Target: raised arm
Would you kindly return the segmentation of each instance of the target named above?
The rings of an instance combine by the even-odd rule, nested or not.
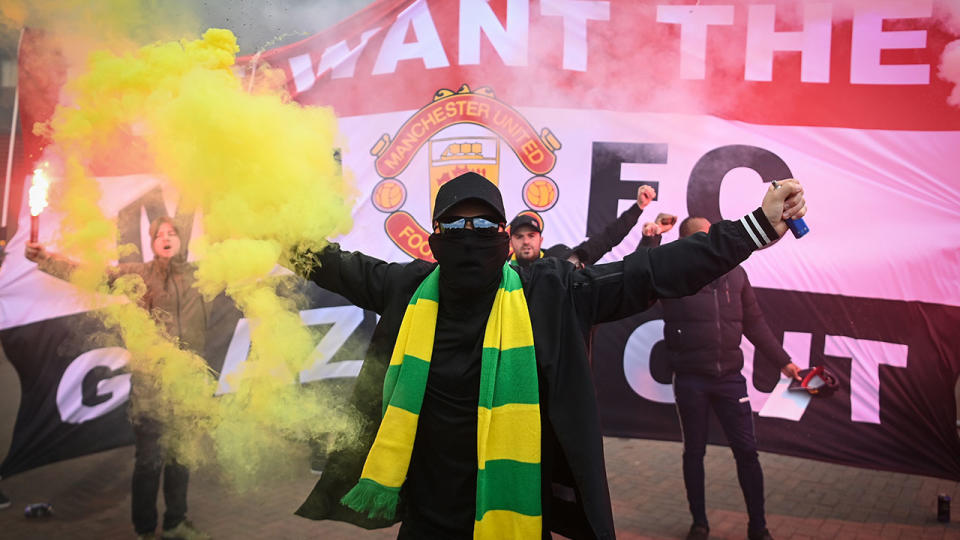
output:
[[[589,267],[574,275],[575,300],[585,322],[592,324],[620,319],[645,310],[659,298],[673,298],[693,294],[705,285],[728,272],[765,244],[754,243],[742,221],[722,221],[711,226],[709,233],[698,233],[662,246],[638,251],[627,256],[623,261]],[[769,223],[765,223],[767,237],[772,241],[778,238]],[[759,214],[763,220],[762,213],[758,209],[752,216]]]
[[[659,246],[662,240],[662,233],[659,226],[655,223],[649,222],[651,223],[645,223],[642,228],[642,237],[635,250],[635,251],[639,251],[643,248],[651,248]]]
[[[634,251],[644,248],[650,248],[660,246],[662,239],[662,235],[670,230],[676,222],[676,216],[664,213],[660,213],[657,217],[654,222],[648,222],[643,224],[642,229],[642,237]]]
[[[27,242],[25,249],[25,257],[32,262],[36,263],[41,271],[65,281],[69,281],[71,275],[78,265],[76,263],[61,255],[48,251],[42,243]]]
[[[38,269],[61,280],[69,281],[71,276],[78,266],[76,262],[60,254],[48,251],[43,244],[28,242],[25,249],[25,255],[28,260],[37,263]],[[123,263],[116,266],[110,266],[106,269],[108,285],[112,285],[115,280],[124,275],[134,273],[143,275],[144,263]]]
[[[637,203],[632,205],[626,210],[614,221],[608,224],[601,233],[593,236],[574,247],[572,251],[583,264],[594,264],[615,246],[619,245],[636,224],[645,207],[651,202],[656,195],[655,191],[649,186],[643,185],[638,190]]]
[[[771,186],[766,193],[761,207],[736,221],[721,221],[711,226],[709,233],[697,233],[666,245],[633,253],[620,262],[596,266],[573,273],[571,287],[578,310],[584,323],[591,324],[619,319],[647,309],[657,298],[673,298],[693,294],[708,283],[730,271],[753,252],[774,242],[787,230],[786,219],[804,217],[806,208],[800,184],[794,180],[784,180],[776,190]]]
[[[404,265],[397,263],[388,263],[362,253],[342,251],[337,243],[332,243],[317,252],[310,251],[294,255],[294,267],[299,275],[330,291],[341,295],[358,307],[382,314],[386,304],[389,286],[401,272]]]

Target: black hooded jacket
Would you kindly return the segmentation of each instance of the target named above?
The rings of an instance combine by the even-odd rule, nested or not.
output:
[[[540,376],[542,423],[542,480],[544,528],[572,538],[615,538],[615,533],[604,462],[599,417],[585,342],[592,324],[617,320],[647,309],[655,300],[694,293],[706,284],[731,270],[758,247],[741,222],[722,221],[713,226],[709,235],[701,235],[627,256],[623,261],[577,269],[566,261],[546,257],[519,271],[529,309]],[[409,297],[436,264],[418,260],[408,263],[388,263],[359,253],[343,252],[334,244],[314,255],[317,263],[303,274],[320,286],[344,296],[355,305],[381,314],[351,400],[363,422],[359,440],[334,452],[312,493],[296,513],[306,518],[343,520],[369,529],[390,526],[392,521],[371,519],[340,504],[339,499],[356,484],[380,423],[383,379]],[[772,240],[778,237],[759,209],[754,212]]]

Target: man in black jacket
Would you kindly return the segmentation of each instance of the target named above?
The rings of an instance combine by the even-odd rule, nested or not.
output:
[[[771,538],[765,522],[762,470],[758,458],[752,412],[748,398],[745,379],[741,373],[744,358],[740,347],[741,337],[745,335],[765,359],[773,363],[788,377],[797,378],[798,366],[792,363],[764,319],[745,271],[739,266],[688,297],[661,300],[664,312],[664,338],[674,376],[674,393],[683,436],[683,471],[689,507],[694,520],[687,540],[705,540],[709,533],[705,504],[704,458],[706,447],[709,409],[714,410],[726,435],[735,458],[738,476],[748,510],[748,536],[751,540]],[[687,217],[679,226],[680,239],[700,233],[702,237],[711,230],[709,221],[701,217]],[[644,238],[640,246],[649,247],[659,245],[660,231],[654,223],[643,225]]]
[[[351,400],[361,420],[359,440],[334,452],[315,488],[297,513],[307,518],[344,520],[366,528],[385,527],[401,520],[400,538],[471,538],[489,514],[481,514],[479,500],[496,489],[508,496],[539,483],[537,500],[507,501],[514,508],[530,503],[537,533],[499,535],[505,538],[549,538],[551,530],[572,538],[615,538],[603,457],[602,439],[584,339],[592,324],[620,319],[643,310],[658,298],[689,295],[786,231],[784,220],[807,212],[800,185],[791,179],[765,194],[762,207],[750,214],[763,230],[762,242],[747,221],[718,223],[710,234],[630,255],[622,261],[577,269],[563,261],[547,257],[523,269],[506,265],[509,241],[501,196],[495,185],[476,173],[467,173],[443,185],[437,192],[430,245],[437,262],[388,263],[356,252],[345,252],[332,244],[319,252],[300,253],[293,261],[298,273],[360,306],[381,314]],[[478,398],[487,355],[485,329],[497,291],[497,281],[518,275],[534,345],[540,428],[537,474],[499,485],[478,482]],[[431,359],[415,427],[416,433],[395,512],[355,511],[356,506],[379,505],[380,500],[350,498],[370,476],[368,466],[386,433],[381,433],[396,397],[384,408],[385,379],[400,360],[408,362],[398,339],[405,319],[422,301],[421,291],[439,268],[439,286]]]

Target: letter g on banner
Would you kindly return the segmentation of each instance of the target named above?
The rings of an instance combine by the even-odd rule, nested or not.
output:
[[[79,424],[104,415],[123,404],[128,398],[130,390],[130,373],[117,374],[117,371],[128,363],[130,355],[126,349],[118,347],[108,347],[87,351],[72,361],[65,371],[57,388],[57,405],[61,420],[66,423]]]
[[[637,327],[631,334],[626,343],[623,357],[625,378],[631,389],[640,396],[651,401],[662,403],[674,403],[674,395],[672,385],[660,383],[653,378],[650,367],[651,357],[655,344],[663,339],[663,332],[664,324],[663,320],[655,319],[646,322]]]

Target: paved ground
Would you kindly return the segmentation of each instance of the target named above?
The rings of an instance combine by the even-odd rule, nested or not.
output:
[[[766,480],[768,522],[776,539],[836,538],[841,539],[912,538],[933,539],[960,538],[960,502],[953,505],[954,522],[945,526],[936,521],[936,494],[943,492],[960,501],[959,483],[924,477],[851,468],[771,454],[761,454]],[[129,487],[134,449],[127,447],[34,469],[0,482],[0,488],[13,499],[13,507],[0,511],[0,539],[134,538],[129,520]],[[219,539],[289,539],[312,538],[360,540],[394,538],[397,530],[367,531],[340,524],[310,521],[291,515],[315,481],[304,459],[299,474],[289,478],[274,478],[247,493],[235,493],[211,471],[198,471],[190,481],[190,515],[195,524]],[[681,480],[679,443],[610,438],[604,441],[618,537],[628,539],[683,538],[689,524]],[[711,538],[744,539],[747,519],[730,452],[726,448],[710,446],[706,460],[708,512],[712,527]],[[0,453],[7,449],[20,394],[16,374],[0,354]],[[43,501],[53,504],[56,516],[45,519],[25,519],[21,510],[26,504]]]

